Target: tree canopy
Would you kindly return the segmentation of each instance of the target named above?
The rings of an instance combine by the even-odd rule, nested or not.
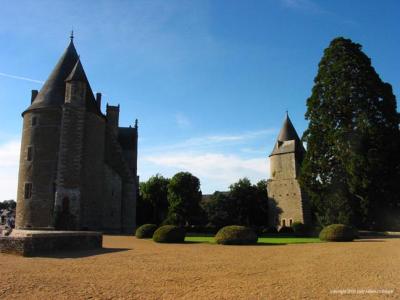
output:
[[[202,202],[202,206],[207,216],[209,224],[217,228],[229,225],[242,225],[254,227],[261,226],[266,226],[268,223],[268,198],[266,181],[263,180],[254,185],[246,177],[231,185],[228,192],[216,192],[208,199]]]
[[[360,45],[344,38],[337,38],[332,41],[321,59],[311,96],[307,100],[306,120],[310,121],[302,139],[307,143],[307,152],[302,166],[300,182],[310,196],[318,221],[322,224],[340,223],[351,224],[363,227],[375,227],[384,226],[385,213],[399,209],[400,182],[399,151],[400,147],[399,118],[396,108],[396,100],[390,84],[383,82],[372,66],[371,61],[362,51]]]
[[[177,225],[185,225],[194,223],[200,211],[199,203],[200,203],[202,196],[200,189],[200,183],[199,179],[188,172],[179,172],[172,177],[168,186],[168,200],[169,204],[168,215],[166,223]]]
[[[168,210],[168,189],[169,179],[165,178],[159,174],[155,174],[157,175],[150,177],[147,181],[140,184],[140,188],[141,200],[150,204],[152,211],[152,222],[156,224],[161,224],[165,218],[167,214]]]

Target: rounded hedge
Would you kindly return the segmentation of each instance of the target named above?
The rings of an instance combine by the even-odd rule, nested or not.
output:
[[[288,234],[293,234],[294,232],[293,228],[292,227],[288,227],[284,226],[279,229],[279,233]]]
[[[157,227],[157,225],[153,224],[145,224],[137,228],[135,234],[136,238],[141,239],[145,239],[152,238],[155,231],[156,231]]]
[[[333,224],[328,226],[327,226],[322,229],[319,235],[319,238],[324,241],[350,241],[354,240],[355,236],[355,232],[353,228],[349,226],[341,224]]]
[[[220,244],[229,245],[240,245],[253,244],[257,243],[258,238],[256,234],[252,229],[247,227],[241,226],[231,225],[233,226],[227,226],[220,229],[217,233],[214,238],[216,243]]]
[[[186,230],[185,232],[184,228],[173,225],[165,225],[160,227],[155,231],[153,235],[153,239],[155,242],[162,243],[183,243],[186,235]]]

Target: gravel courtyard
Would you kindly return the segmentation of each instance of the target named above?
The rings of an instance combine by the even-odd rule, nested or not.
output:
[[[400,239],[384,239],[360,240],[349,243],[336,243],[248,246],[225,246],[196,243],[179,245],[157,244],[149,240],[138,240],[134,237],[122,236],[104,236],[104,250],[57,254],[36,258],[29,258],[0,254],[0,299],[9,299],[180,299],[338,299],[364,298],[368,292],[368,299],[387,297],[400,299]],[[381,290],[387,294],[376,294]],[[337,293],[352,293],[343,295]]]

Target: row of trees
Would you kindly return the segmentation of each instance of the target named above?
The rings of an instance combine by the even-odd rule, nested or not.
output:
[[[140,183],[140,196],[138,201],[137,214],[137,220],[138,224],[150,223],[161,224],[188,225],[194,225],[209,226],[217,228],[227,225],[234,224],[252,226],[267,226],[267,198],[266,181],[261,181],[254,185],[246,178],[240,180],[236,183],[232,184],[228,192],[217,192],[207,197],[202,197],[200,189],[200,182],[198,178],[187,172],[179,172],[170,179],[164,177],[158,174],[148,179],[148,181]]]
[[[148,181],[140,183],[140,191],[137,209],[137,224],[149,223],[160,224],[170,224],[181,225],[192,224],[198,218],[200,211],[199,205],[202,197],[200,189],[200,182],[198,178],[187,172],[181,172],[176,174],[170,179],[162,176],[158,174],[151,177]]]

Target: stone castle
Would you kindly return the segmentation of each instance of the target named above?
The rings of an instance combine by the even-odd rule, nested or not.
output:
[[[31,104],[22,114],[23,124],[17,197],[16,229],[90,230],[133,233],[135,227],[136,211],[136,202],[138,186],[137,167],[137,148],[138,130],[136,121],[134,127],[119,127],[119,106],[107,106],[105,116],[101,110],[101,93],[94,96],[71,37],[70,43],[40,91],[32,91]]]
[[[271,176],[267,183],[267,187],[269,200],[269,225],[276,227],[289,227],[295,222],[300,222],[307,225],[311,222],[310,205],[306,194],[301,188],[297,179],[299,174],[300,167],[305,153],[305,150],[295,129],[287,113],[285,119],[270,157],[270,170]]]

